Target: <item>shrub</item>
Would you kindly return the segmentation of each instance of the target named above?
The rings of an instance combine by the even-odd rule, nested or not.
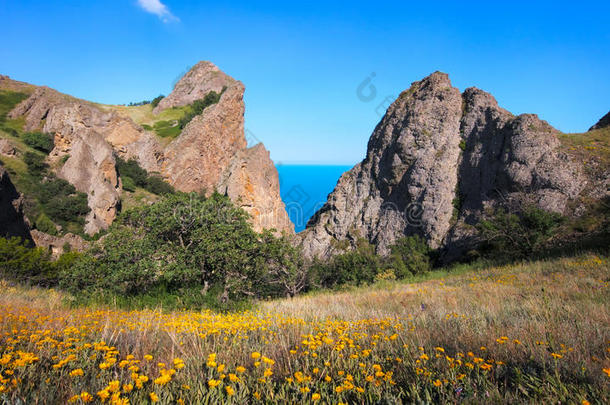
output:
[[[22,139],[25,144],[31,147],[47,154],[53,150],[54,146],[54,141],[52,137],[48,134],[43,133],[39,132],[27,132],[22,135]]]
[[[292,297],[307,289],[310,284],[310,275],[308,267],[304,265],[304,262],[300,250],[291,244],[289,239],[284,236],[278,238],[273,235],[271,231],[265,230],[261,237],[260,253],[263,258],[265,269],[259,292],[259,296],[279,296],[284,295]]]
[[[57,235],[57,230],[56,225],[52,222],[48,216],[42,213],[36,218],[35,225],[36,229],[42,232],[46,233],[50,235]]]
[[[149,191],[157,195],[170,194],[175,192],[174,188],[170,184],[166,182],[159,176],[154,175],[148,177],[146,181],[145,188]]]
[[[52,272],[52,267],[49,260],[50,256],[48,252],[43,249],[30,247],[26,241],[22,241],[21,238],[0,238],[0,273],[2,278],[22,282],[28,284],[50,284],[48,281],[49,276]]]
[[[116,162],[116,166],[120,176],[123,180],[123,188],[129,191],[135,191],[135,187],[141,187],[155,194],[161,195],[162,194],[174,193],[175,191],[171,185],[167,183],[160,177],[155,175],[150,176],[147,171],[143,169],[135,159],[131,159],[127,161],[117,157]],[[126,188],[126,182],[129,189]]]
[[[148,174],[144,169],[140,167],[139,163],[134,159],[130,159],[126,161],[117,156],[116,163],[116,167],[119,174],[121,178],[128,177],[132,179],[137,186],[141,187],[145,187]]]
[[[518,213],[511,213],[501,208],[494,211],[489,219],[481,221],[477,227],[484,242],[484,250],[493,255],[522,258],[541,252],[552,238],[563,219],[560,214],[548,212],[533,206],[529,206]]]
[[[153,109],[157,107],[160,102],[165,96],[163,95],[159,95],[159,96],[153,99],[151,103],[151,105]]]
[[[352,285],[359,285],[373,282],[380,266],[380,258],[375,254],[374,247],[365,240],[361,239],[356,242],[356,249],[333,257],[328,263],[322,263],[318,262],[313,264],[312,273],[315,284],[321,287],[328,288],[332,288],[347,284]]]
[[[403,238],[397,240],[395,244],[391,247],[391,253],[389,259],[389,264],[397,278],[402,279],[412,275],[421,274],[431,270],[431,266],[430,255],[431,251],[424,239],[419,236],[411,236]]]
[[[87,195],[76,190],[74,186],[65,180],[51,176],[40,183],[37,193],[37,198],[41,203],[45,212],[51,219],[68,222],[72,222],[80,224],[84,223],[84,216],[90,211],[87,200]]]
[[[41,154],[28,151],[24,155],[23,161],[27,164],[28,168],[28,172],[34,177],[38,177],[42,176],[48,167],[48,166],[45,162],[45,157]]]
[[[127,176],[123,176],[122,179],[122,187],[125,191],[134,192],[136,191],[136,186],[135,182],[131,178]]]

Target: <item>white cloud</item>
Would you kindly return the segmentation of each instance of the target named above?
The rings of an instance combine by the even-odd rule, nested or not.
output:
[[[159,0],[138,0],[138,4],[141,8],[150,13],[157,15],[162,21],[166,23],[174,21],[179,21],[179,18],[173,15],[165,4],[164,4]]]

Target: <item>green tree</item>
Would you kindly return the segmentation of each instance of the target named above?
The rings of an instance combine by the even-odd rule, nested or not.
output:
[[[265,268],[264,278],[261,284],[268,296],[278,296],[282,295],[292,297],[300,293],[309,287],[310,279],[309,268],[305,265],[301,252],[297,247],[293,246],[286,236],[278,237],[274,236],[270,230],[265,230],[261,237],[261,253],[263,257]]]
[[[287,265],[288,257],[275,257],[290,251],[285,240],[277,240],[270,234],[259,235],[251,227],[247,213],[234,205],[227,197],[216,193],[207,198],[197,194],[180,194],[166,195],[155,204],[131,209],[124,212],[100,245],[81,258],[71,269],[63,273],[60,285],[73,292],[94,291],[126,296],[137,296],[143,294],[154,294],[157,290],[176,295],[187,288],[199,290],[199,303],[206,301],[212,293],[216,301],[224,304],[257,296],[271,291],[260,286],[268,279],[266,268]]]

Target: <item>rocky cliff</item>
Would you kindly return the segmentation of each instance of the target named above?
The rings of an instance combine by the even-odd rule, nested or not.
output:
[[[323,208],[313,216],[300,238],[306,257],[328,257],[337,252],[338,241],[354,241],[361,237],[375,244],[380,254],[386,254],[390,245],[399,237],[421,234],[433,248],[442,248],[447,259],[456,258],[476,243],[475,226],[488,209],[500,205],[516,208],[531,203],[550,211],[566,213],[569,201],[576,199],[587,184],[582,165],[570,159],[561,147],[557,131],[533,114],[515,116],[500,107],[491,95],[475,88],[469,88],[462,95],[452,84],[445,73],[436,72],[421,81],[416,82],[391,105],[369,141],[366,158],[342,176]]]
[[[280,197],[278,172],[263,144],[258,144],[251,148],[241,150],[232,160],[230,165],[224,172],[220,179],[218,191],[227,195],[253,217],[255,230],[259,231],[272,228],[293,232],[294,227],[287,215],[285,206]]]
[[[168,179],[171,184],[179,190],[187,192],[205,190],[209,193],[217,187],[222,173],[229,165],[233,157],[247,146],[244,131],[244,113],[245,109],[243,101],[244,87],[240,82],[236,82],[223,93],[218,103],[207,107],[204,114],[197,116],[185,127],[180,136],[168,145],[165,152],[166,160],[162,171]]]
[[[15,107],[8,116],[12,119],[23,117],[26,131],[41,130],[55,135],[55,147],[48,158],[58,176],[70,182],[80,191],[87,193],[91,210],[86,223],[86,233],[93,234],[108,227],[116,217],[122,193],[120,175],[116,169],[115,155],[127,160],[133,158],[147,171],[158,173],[178,190],[187,192],[204,190],[209,193],[217,189],[230,187],[230,195],[244,204],[253,215],[253,224],[257,229],[272,228],[290,233],[294,232],[279,195],[279,183],[268,153],[252,153],[247,150],[244,129],[244,85],[222,72],[210,62],[199,62],[176,85],[172,93],[161,101],[151,114],[156,115],[168,109],[187,106],[203,98],[211,91],[222,93],[219,102],[210,106],[190,121],[177,137],[169,143],[155,135],[154,131],[145,129],[121,110],[112,106],[104,106],[77,99],[46,87],[35,87],[30,96]],[[3,88],[13,88],[19,83],[3,77]],[[275,214],[267,213],[268,209],[276,210]],[[252,189],[250,194],[243,192]]]

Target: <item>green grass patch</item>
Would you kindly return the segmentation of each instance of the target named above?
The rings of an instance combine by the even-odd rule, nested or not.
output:
[[[22,101],[29,97],[24,93],[8,91],[4,90],[0,90],[0,124],[3,124],[7,119],[7,114],[18,104]]]
[[[153,129],[158,136],[165,138],[175,138],[180,135],[182,129],[179,125],[178,120],[166,121],[168,120],[163,120],[155,123]]]

